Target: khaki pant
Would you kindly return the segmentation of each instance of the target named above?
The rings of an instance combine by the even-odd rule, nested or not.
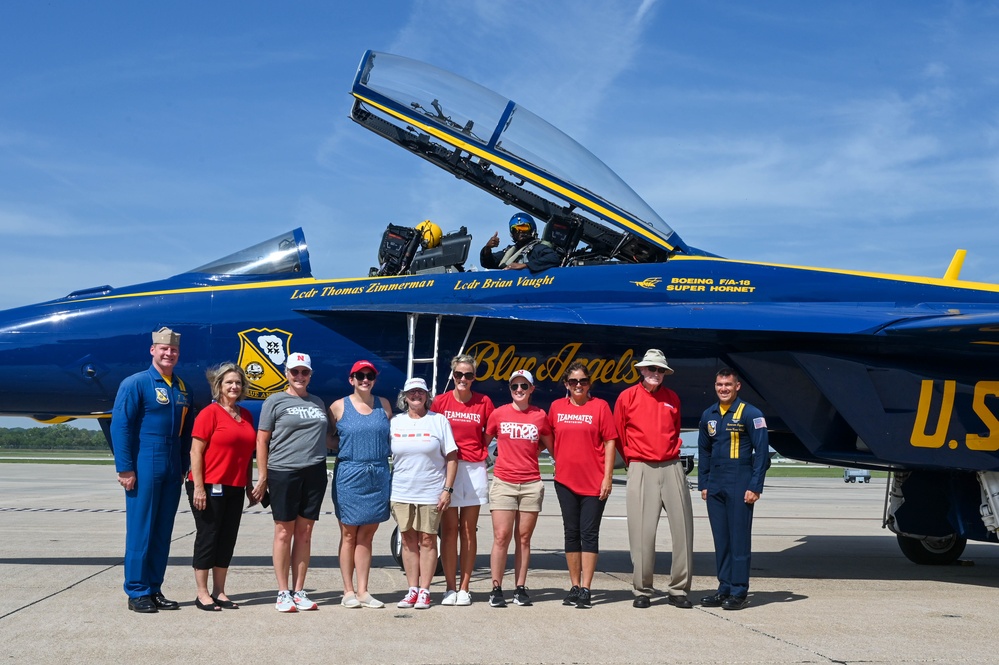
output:
[[[690,494],[681,461],[676,460],[668,462],[650,463],[634,461],[628,466],[627,495],[627,520],[631,557],[634,569],[633,582],[635,595],[649,595],[653,588],[657,527],[661,513],[664,508],[669,522],[672,548],[672,561],[668,589],[670,595],[688,594],[690,590],[692,577],[691,567],[693,555],[693,521]]]

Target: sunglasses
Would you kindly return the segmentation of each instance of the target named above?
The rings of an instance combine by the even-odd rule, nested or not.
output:
[[[311,375],[312,370],[308,369],[303,369],[296,368],[288,370],[291,375],[296,376],[303,376],[307,377]]]
[[[365,372],[357,371],[351,375],[355,380],[360,381],[364,380],[373,381],[376,379],[377,374],[373,372]]]
[[[453,376],[455,380],[459,380],[464,379],[470,381],[474,380],[475,376],[475,372],[464,372],[454,371]]]
[[[567,384],[572,387],[581,386],[587,386],[590,384],[590,380],[587,378],[578,379],[572,378],[566,380]]]
[[[529,385],[531,384],[525,383],[510,383],[510,391],[525,391],[529,390]]]
[[[519,224],[511,227],[511,232],[522,233],[530,232],[531,230],[530,225],[524,224]]]
[[[655,373],[665,374],[666,368],[658,366],[647,366],[642,369],[645,369]]]

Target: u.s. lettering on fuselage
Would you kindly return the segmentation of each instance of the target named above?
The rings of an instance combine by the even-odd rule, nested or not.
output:
[[[949,436],[957,392],[957,380],[943,380],[938,405],[934,395],[935,381],[923,379],[910,441],[911,446],[922,448],[941,448],[945,446],[956,450],[962,442]],[[999,421],[994,410],[999,407],[999,381],[979,381],[974,384],[971,407],[980,423],[963,423],[964,429],[971,430],[973,424],[979,424],[979,434],[969,431],[965,434],[963,443],[969,450],[990,452],[999,451]],[[931,423],[931,412],[934,408],[937,413],[936,423]],[[927,431],[932,424],[933,430]]]

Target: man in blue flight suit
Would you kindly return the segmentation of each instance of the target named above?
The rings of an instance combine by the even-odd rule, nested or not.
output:
[[[702,605],[730,610],[742,609],[747,603],[751,553],[751,530],[754,505],[761,495],[766,471],[770,465],[767,425],[761,411],[738,397],[741,386],[737,373],[728,367],[716,373],[715,390],[719,402],[704,411],[699,424],[698,485],[706,505],[716,551],[716,563],[719,586],[715,594],[701,599]]]
[[[128,609],[140,613],[179,609],[179,604],[164,597],[161,590],[167,564],[174,522],[180,498],[184,475],[189,467],[193,416],[190,412],[193,406],[192,396],[184,381],[173,373],[179,354],[180,334],[164,327],[152,334],[152,366],[147,370],[128,377],[121,383],[115,401],[110,429],[119,483],[125,491],[126,517],[126,546],[124,566],[124,589],[128,597]]]
[[[509,227],[513,244],[502,250],[493,253],[492,248],[498,247],[500,241],[498,232],[494,233],[480,251],[480,265],[485,269],[521,270],[526,268],[533,274],[561,265],[561,259],[555,250],[548,244],[537,237],[537,227],[533,218],[525,213],[517,213],[510,218]]]

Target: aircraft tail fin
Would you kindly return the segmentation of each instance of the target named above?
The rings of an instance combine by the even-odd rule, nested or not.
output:
[[[957,249],[953,257],[943,278],[944,280],[951,281],[955,281],[959,280],[959,275],[963,265],[966,255],[966,250],[962,249]]]

